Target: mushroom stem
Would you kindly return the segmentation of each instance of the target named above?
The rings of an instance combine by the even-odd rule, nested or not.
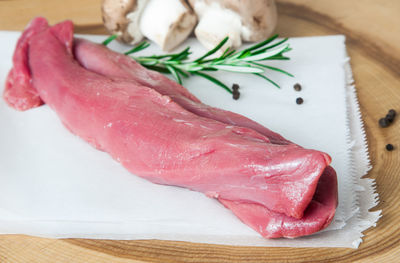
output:
[[[201,14],[200,13],[199,22],[195,30],[195,34],[199,41],[208,49],[212,49],[226,37],[229,36],[228,42],[223,46],[221,50],[223,50],[229,47],[238,47],[242,44],[241,37],[241,31],[242,25],[240,16],[236,13],[228,9],[224,9],[217,5],[211,5],[205,12]]]
[[[196,23],[196,17],[192,10],[188,7],[184,1],[178,0],[149,0],[142,13],[139,24],[142,34],[159,45],[164,50],[168,51],[174,48],[186,39],[193,29]]]
[[[188,0],[197,15],[200,22],[194,31],[198,39],[206,48],[211,49],[226,37],[228,36],[230,41],[222,48],[232,47],[236,48],[240,46],[243,41],[247,41],[254,42],[263,40],[269,36],[273,31],[277,22],[277,12],[274,0]]]
[[[147,0],[137,0],[136,5],[136,12],[132,12],[126,15],[126,18],[130,20],[131,21],[128,25],[127,27],[127,31],[133,39],[133,41],[131,41],[131,45],[137,43],[143,39],[143,35],[137,25],[138,25],[142,13],[147,3]]]

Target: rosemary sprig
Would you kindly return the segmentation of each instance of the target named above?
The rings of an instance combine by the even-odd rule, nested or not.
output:
[[[107,38],[107,39],[102,42],[102,45],[107,45],[111,42],[117,38],[117,35],[111,35],[111,36]]]
[[[150,46],[150,43],[149,43],[145,41],[144,41],[140,43],[134,47],[130,50],[124,53],[125,55],[129,55],[140,51]]]
[[[220,56],[211,58],[210,56],[215,55],[223,46],[228,41],[228,37],[224,38],[217,46],[203,55],[196,59],[188,61],[191,53],[190,46],[178,53],[167,54],[163,55],[141,56],[130,56],[139,63],[148,68],[163,73],[170,73],[178,83],[182,84],[182,78],[187,78],[191,75],[196,75],[204,78],[223,88],[230,93],[233,91],[226,85],[214,77],[204,72],[211,71],[227,71],[241,73],[249,73],[262,78],[279,88],[278,84],[263,74],[267,70],[273,70],[287,75],[293,78],[293,75],[281,69],[260,63],[259,62],[270,60],[289,60],[289,57],[284,56],[285,53],[291,50],[286,38],[275,43],[271,43],[278,38],[278,34],[243,50],[239,51],[229,48],[226,49]],[[148,42],[144,41],[123,54],[130,55],[146,48],[150,45]],[[103,42],[103,45],[107,45],[117,37],[113,35]]]

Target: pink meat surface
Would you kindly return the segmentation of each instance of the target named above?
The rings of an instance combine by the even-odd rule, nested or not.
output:
[[[335,172],[332,167],[327,167],[320,179],[314,196],[304,213],[304,215],[300,220],[286,215],[274,212],[261,205],[254,203],[245,203],[243,202],[220,199],[218,200],[229,209],[240,219],[246,224],[258,232],[264,237],[271,238],[287,237],[292,238],[302,236],[309,235],[327,227],[333,219],[337,205],[337,177]]]
[[[28,64],[28,47],[29,49],[28,40],[34,35],[48,28],[48,24],[46,20],[42,18],[38,18],[33,20],[27,27],[18,41],[16,47],[13,57],[13,66],[8,75],[3,95],[4,98],[7,103],[14,108],[21,111],[42,105],[43,103],[36,90],[32,85],[31,80],[31,73]]]
[[[84,40],[76,39],[74,48],[76,58],[85,68],[111,78],[116,79],[120,78],[128,80],[148,86],[163,94],[169,96],[187,110],[204,117],[211,118],[229,124],[241,124],[240,126],[251,128],[255,130],[280,144],[290,143],[286,139],[255,122],[243,116],[227,111],[209,106],[201,103],[188,97],[183,97],[180,91],[183,87],[175,82],[171,83],[171,80],[156,72],[146,70],[139,64],[128,57],[112,51],[104,46]],[[311,234],[323,229],[329,225],[334,216],[337,205],[337,183],[336,174],[332,167],[327,167],[320,179],[315,193],[312,200],[305,211],[303,217],[300,219],[295,218],[269,210],[264,206],[254,203],[249,203],[237,201],[232,201],[218,198],[218,200],[231,210],[239,218],[245,223],[267,238],[288,237],[297,237]],[[167,87],[162,83],[169,83]]]
[[[29,36],[27,48],[19,49],[18,44],[15,53],[24,53],[28,59],[25,65],[29,70],[25,76],[33,83],[24,87],[37,91],[41,99],[55,111],[67,128],[99,149],[106,151],[130,171],[156,183],[180,186],[203,192],[210,196],[218,198],[240,218],[254,228],[254,222],[245,217],[247,213],[254,217],[264,215],[265,219],[278,215],[294,217],[293,221],[308,215],[314,194],[321,176],[330,163],[330,157],[326,154],[318,151],[305,149],[292,143],[273,143],[278,137],[269,138],[268,132],[260,133],[243,125],[236,126],[229,122],[218,120],[223,111],[205,116],[178,104],[173,98],[180,96],[200,108],[200,112],[204,111],[199,101],[182,87],[166,81],[165,88],[160,82],[148,83],[147,76],[143,79],[124,76],[112,77],[86,69],[77,62],[72,51],[73,43],[73,27],[71,22],[66,21],[50,28],[37,30],[35,34]],[[327,214],[330,218],[336,209],[325,210],[328,206],[323,205],[311,210]],[[300,231],[288,233],[281,231],[281,235],[292,237],[304,232]],[[321,217],[314,217],[320,223],[321,229],[329,220]],[[13,71],[23,75],[19,65],[14,62]],[[262,209],[247,209],[248,204]],[[252,122],[243,116],[244,123]],[[139,66],[137,71],[148,71]],[[157,79],[157,73],[152,73],[153,78]],[[333,193],[330,200],[337,199]],[[9,102],[12,96],[5,96]],[[271,211],[269,215],[264,211]]]
[[[177,103],[187,110],[197,115],[204,117],[213,119],[228,124],[250,128],[266,136],[275,144],[288,144],[290,142],[278,134],[255,122],[239,114],[217,108],[211,107],[202,103],[182,86],[157,72],[146,69],[138,63],[129,57],[113,51],[102,45],[96,44],[86,40],[80,39],[75,40],[75,46],[74,50],[76,59],[86,68],[92,71],[114,79],[125,79],[154,89],[163,95],[169,96]]]

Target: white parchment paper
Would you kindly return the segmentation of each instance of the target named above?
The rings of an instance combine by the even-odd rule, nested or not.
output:
[[[240,86],[241,98],[236,102],[225,91],[205,80],[194,77],[184,81],[184,85],[205,103],[245,115],[305,147],[318,149],[329,153],[333,159],[332,166],[337,170],[339,186],[339,205],[333,223],[324,231],[304,238],[267,240],[242,223],[229,211],[216,201],[196,192],[176,187],[156,185],[129,173],[106,153],[98,151],[65,129],[54,112],[45,106],[19,113],[9,107],[0,99],[0,233],[6,234],[13,233],[59,238],[146,239],[161,239],[236,245],[307,247],[358,247],[364,230],[375,225],[381,213],[367,211],[377,204],[378,197],[374,190],[374,180],[361,178],[370,168],[368,152],[348,57],[346,52],[344,36],[294,38],[289,41],[293,49],[289,54],[291,61],[276,61],[269,63],[295,74],[295,79],[273,71],[267,72],[269,77],[280,84],[282,88],[278,89],[262,79],[240,74],[219,73],[217,77],[230,85],[237,82]],[[0,80],[2,92],[6,75],[11,67],[11,58],[19,33],[2,31],[0,35]],[[194,39],[190,39],[182,46],[191,45],[195,52],[194,56],[204,51]],[[151,47],[140,54],[161,53],[156,47]],[[99,42],[106,37],[85,35],[85,38]],[[303,86],[302,92],[297,92],[292,88],[296,82]],[[128,48],[112,43],[112,48],[122,51]],[[298,96],[304,98],[304,104],[298,105],[294,102]]]

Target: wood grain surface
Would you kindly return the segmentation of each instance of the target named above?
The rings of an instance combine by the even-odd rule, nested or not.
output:
[[[400,262],[400,186],[399,182],[400,172],[400,117],[388,128],[379,128],[377,123],[379,118],[385,115],[388,109],[393,108],[400,112],[400,0],[360,0],[356,1],[340,0],[333,1],[329,0],[283,0],[278,2],[279,20],[277,32],[286,37],[337,34],[346,34],[348,48],[365,125],[373,167],[368,177],[375,178],[381,202],[376,209],[383,209],[383,215],[376,228],[369,229],[359,249],[319,248],[276,248],[240,247],[151,240],[133,241],[120,241],[77,239],[67,239],[59,240],[17,235],[0,235],[0,262],[155,262],[384,262]],[[72,19],[77,25],[77,33],[106,33],[101,24],[100,7],[100,0],[71,1],[51,0],[0,0],[0,30],[22,30],[31,18],[40,15],[47,17],[53,23],[66,19]],[[385,150],[386,143],[392,143],[396,149],[391,152]]]

